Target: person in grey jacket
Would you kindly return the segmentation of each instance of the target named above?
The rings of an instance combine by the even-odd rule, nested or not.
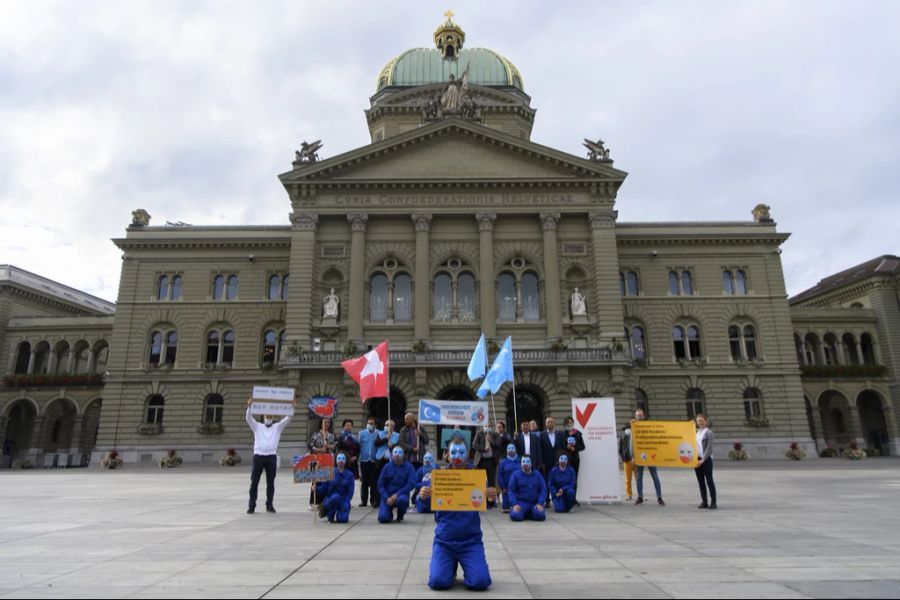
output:
[[[697,507],[701,509],[717,509],[716,487],[713,478],[713,447],[714,435],[712,430],[708,428],[708,421],[705,415],[701,413],[696,416],[697,433],[696,437],[699,456],[698,463],[695,472],[701,493],[701,504]],[[707,493],[707,485],[709,489],[709,503]]]
[[[409,461],[415,469],[421,468],[424,461],[424,456],[427,451],[426,447],[429,442],[429,438],[426,432],[417,422],[412,413],[406,413],[404,419],[404,427],[401,428],[399,435],[399,445],[404,451]]]

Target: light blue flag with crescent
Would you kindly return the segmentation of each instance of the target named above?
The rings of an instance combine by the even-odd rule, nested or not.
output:
[[[482,333],[480,338],[474,350],[467,370],[468,378],[473,381],[484,377],[487,370],[487,354],[484,334]]]
[[[483,399],[489,392],[493,394],[497,392],[506,381],[514,381],[512,356],[511,337],[508,337],[502,346],[484,380],[477,391],[477,395]]]

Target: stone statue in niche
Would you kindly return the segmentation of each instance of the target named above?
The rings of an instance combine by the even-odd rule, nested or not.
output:
[[[572,316],[586,316],[587,313],[585,299],[584,295],[580,293],[579,289],[576,286],[571,296],[571,310]]]
[[[335,289],[331,287],[330,294],[325,297],[323,301],[324,318],[338,319],[339,298],[335,293]]]

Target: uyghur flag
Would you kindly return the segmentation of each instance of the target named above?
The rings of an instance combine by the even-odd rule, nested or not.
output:
[[[484,398],[488,392],[495,393],[499,390],[506,381],[514,381],[512,356],[511,337],[508,337],[501,348],[485,378],[478,390],[477,394],[480,398]]]
[[[484,377],[487,369],[487,354],[484,334],[482,333],[477,345],[472,355],[467,371],[469,379],[473,381]]]

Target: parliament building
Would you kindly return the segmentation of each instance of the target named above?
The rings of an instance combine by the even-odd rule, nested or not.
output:
[[[358,430],[368,415],[401,419],[423,399],[475,399],[465,366],[482,331],[492,353],[512,335],[518,420],[571,415],[571,397],[615,397],[620,428],[639,406],[653,419],[685,421],[701,411],[710,416],[721,457],[738,441],[756,458],[781,458],[793,441],[813,456],[828,445],[873,448],[886,455],[900,452],[896,407],[900,404],[900,260],[888,255],[825,279],[816,287],[788,300],[780,250],[786,239],[766,205],[735,208],[750,218],[729,222],[625,222],[618,220],[617,201],[628,202],[626,175],[602,141],[585,140],[586,155],[574,156],[530,139],[536,112],[517,67],[492,49],[470,48],[460,26],[448,18],[434,33],[432,47],[406,50],[385,64],[365,114],[372,143],[336,156],[321,156],[321,142],[304,142],[288,171],[278,176],[290,207],[289,221],[271,226],[156,226],[147,210],[137,209],[123,236],[112,240],[124,255],[115,305],[10,265],[0,266],[0,365],[7,370],[0,389],[0,465],[91,466],[115,447],[127,464],[154,463],[172,448],[188,462],[214,463],[231,447],[249,459],[253,440],[243,416],[253,386],[295,387],[302,403],[316,395],[339,399],[339,419],[352,418]],[[390,342],[390,398],[359,399],[358,389],[339,364],[385,340]],[[282,439],[282,458],[305,452],[307,437],[319,425],[302,408]],[[493,398],[497,416],[513,426],[513,396],[509,383]]]

